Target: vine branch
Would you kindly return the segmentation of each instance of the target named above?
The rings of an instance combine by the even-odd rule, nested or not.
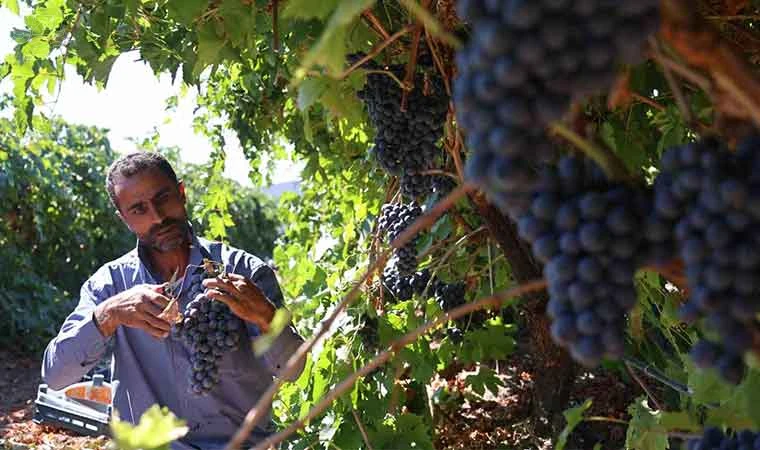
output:
[[[422,32],[424,28],[422,21],[418,19],[414,27],[414,32],[411,45],[409,60],[406,67],[404,82],[404,89],[400,105],[400,109],[403,113],[407,111],[408,96],[410,91],[414,89],[414,79],[419,49],[419,44]],[[422,0],[421,6],[426,9],[428,8],[431,0]]]
[[[385,40],[389,39],[390,35],[385,29],[379,20],[369,8],[362,13],[362,19],[364,19],[375,32]]]
[[[320,339],[326,335],[339,315],[351,304],[355,301],[367,279],[371,277],[376,270],[383,267],[390,253],[390,249],[386,249],[379,255],[377,259],[355,283],[327,319],[323,320],[319,329],[309,340],[305,341],[289,359],[280,376],[273,381],[254,406],[250,409],[241,425],[225,448],[225,450],[237,450],[250,434],[254,427],[261,421],[272,402],[283,381],[296,375],[298,368],[307,355]],[[457,188],[409,226],[404,232],[390,244],[398,249],[409,242],[419,231],[430,226],[455,203],[472,189],[472,185],[465,185]]]
[[[413,25],[408,25],[387,38],[383,41],[378,43],[363,57],[344,71],[338,78],[338,80],[342,80],[349,76],[354,71],[370,60],[399,38],[413,29]],[[403,86],[403,83],[392,74],[389,74],[398,82]]]
[[[284,430],[267,438],[256,446],[254,450],[264,450],[272,447],[281,442],[306,424],[329,407],[334,400],[349,390],[359,378],[365,376],[386,362],[396,353],[432,329],[443,325],[449,321],[457,319],[477,310],[501,307],[508,300],[516,298],[528,293],[545,289],[547,283],[543,280],[534,280],[518,286],[458,307],[439,315],[434,319],[424,324],[391,343],[387,349],[379,354],[363,367],[346,378],[325,395],[304,417],[294,422]]]

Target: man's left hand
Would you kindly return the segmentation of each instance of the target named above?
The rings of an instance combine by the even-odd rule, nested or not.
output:
[[[229,273],[224,277],[220,277],[205,279],[202,283],[208,297],[225,303],[240,318],[256,325],[262,333],[268,332],[271,321],[274,316],[276,309],[275,305],[269,301],[260,288],[247,278],[233,273]]]

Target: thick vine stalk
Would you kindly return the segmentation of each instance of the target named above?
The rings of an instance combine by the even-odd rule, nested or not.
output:
[[[389,360],[397,352],[413,342],[432,329],[478,310],[501,307],[508,300],[517,298],[525,294],[543,290],[546,286],[546,282],[542,280],[534,280],[481,299],[477,301],[463,305],[441,314],[434,319],[424,324],[391,343],[387,349],[379,354],[363,367],[346,378],[329,392],[301,419],[294,422],[284,430],[269,437],[254,447],[255,450],[263,450],[273,447],[294,433],[329,407],[333,401],[350,389],[359,378],[365,376]]]
[[[328,318],[322,321],[320,328],[314,336],[303,343],[289,359],[280,376],[275,379],[253,407],[249,411],[240,427],[226,446],[225,450],[237,450],[250,434],[253,429],[264,417],[284,380],[296,375],[297,370],[301,363],[320,339],[326,335],[340,314],[357,299],[362,287],[375,271],[383,267],[391,251],[390,249],[386,249],[358,280],[353,285],[351,289],[333,311]],[[430,226],[460,199],[473,189],[472,185],[463,185],[453,191],[413,223],[391,243],[396,248],[400,248],[408,242],[420,231]]]

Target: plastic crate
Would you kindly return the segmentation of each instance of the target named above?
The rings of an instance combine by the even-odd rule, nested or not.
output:
[[[109,434],[109,424],[112,411],[112,400],[118,381],[111,384],[103,382],[103,375],[95,375],[92,380],[75,384],[59,391],[50,389],[46,384],[41,384],[38,389],[33,418],[34,423],[59,426],[83,435],[95,436]],[[96,392],[100,395],[82,395],[82,393],[92,393]],[[102,400],[105,400],[104,392],[108,392],[107,403]]]

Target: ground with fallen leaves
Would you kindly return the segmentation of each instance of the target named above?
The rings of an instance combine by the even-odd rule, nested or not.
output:
[[[532,380],[529,361],[515,356],[511,360],[489,367],[497,372],[501,385],[495,392],[487,391],[482,395],[473,392],[464,379],[476,371],[477,367],[458,367],[433,381],[427,391],[436,402],[433,406],[436,423],[435,445],[437,449],[468,450],[502,449],[527,450],[552,448],[551,443],[536,439],[530,429],[530,391]],[[34,402],[38,385],[41,381],[39,368],[41,355],[19,355],[0,350],[0,449],[23,450],[27,449],[46,450],[101,450],[107,448],[108,440],[103,437],[97,438],[77,436],[65,430],[35,424],[32,420]],[[590,398],[596,399],[587,415],[627,420],[625,409],[635,397],[641,394],[639,386],[621,383],[619,375],[600,373],[586,373],[578,378],[570,400],[575,406]],[[599,441],[605,448],[623,448],[626,426],[607,422],[583,422],[572,434],[567,450],[590,449]],[[435,395],[435,391],[445,392],[445,396]]]
[[[0,440],[2,449],[22,450],[27,448],[41,450],[100,450],[106,448],[107,439],[78,436],[65,430],[36,424],[32,421],[34,401],[36,397],[37,387],[41,383],[40,370],[41,355],[20,355],[5,351],[0,351]]]

